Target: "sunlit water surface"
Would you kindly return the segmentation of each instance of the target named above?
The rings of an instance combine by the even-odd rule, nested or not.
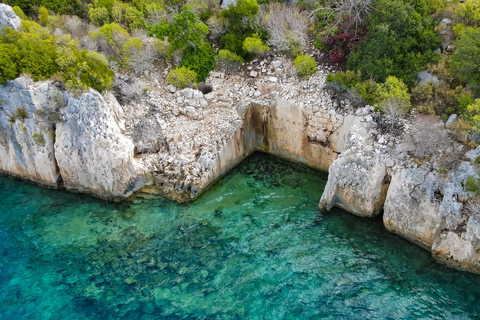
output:
[[[448,269],[435,263],[427,252],[384,230],[381,220],[364,220],[336,209],[326,216],[319,213],[317,204],[326,182],[326,176],[301,166],[290,164],[262,154],[254,154],[194,203],[181,205],[165,200],[139,199],[119,204],[102,201],[87,196],[49,190],[0,176],[0,319],[315,319],[414,319],[480,319],[480,277]]]

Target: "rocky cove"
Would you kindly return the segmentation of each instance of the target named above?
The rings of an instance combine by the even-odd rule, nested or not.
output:
[[[330,70],[326,66],[308,80],[299,81],[290,62],[276,56],[252,62],[246,75],[231,75],[213,71],[207,81],[215,90],[208,94],[192,89],[179,90],[165,84],[159,75],[149,90],[136,101],[120,104],[111,93],[100,94],[92,89],[78,96],[70,95],[50,81],[34,82],[27,77],[20,77],[0,88],[0,170],[4,173],[54,188],[62,187],[71,191],[90,194],[103,199],[118,200],[141,194],[157,194],[181,202],[194,200],[213,183],[253,152],[259,150],[330,173],[319,205],[320,210],[326,212],[337,206],[360,217],[375,217],[383,212],[383,223],[387,229],[431,251],[436,260],[451,267],[480,274],[480,216],[467,210],[468,200],[474,196],[463,187],[468,177],[480,177],[474,162],[480,150],[463,151],[463,145],[455,145],[456,151],[466,153],[458,165],[444,170],[433,160],[419,163],[408,154],[417,147],[408,139],[410,124],[405,120],[401,136],[382,133],[373,107],[352,108],[347,101],[332,99],[324,89],[325,77]],[[133,80],[126,77],[125,84]]]

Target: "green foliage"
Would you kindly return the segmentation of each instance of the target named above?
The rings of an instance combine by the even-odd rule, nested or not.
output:
[[[194,84],[197,77],[197,73],[185,67],[181,67],[179,68],[173,69],[168,73],[167,78],[168,82],[179,88],[183,88],[187,86],[192,85]]]
[[[107,9],[103,7],[100,7],[96,8],[91,8],[89,11],[89,17],[92,23],[93,24],[97,26],[102,26],[108,23],[109,23],[110,17],[109,13]]]
[[[124,17],[124,21],[127,26],[130,30],[143,28],[145,24],[145,20],[143,14],[135,8],[131,6],[128,6],[125,11]]]
[[[251,16],[255,15],[258,11],[258,4],[256,0],[237,0],[236,5],[230,5],[229,10],[230,11],[236,15],[241,16]]]
[[[134,37],[130,37],[124,44],[122,50],[122,54],[125,66],[129,64],[128,63],[132,55],[139,51],[143,49],[143,42],[140,38]]]
[[[406,106],[410,106],[410,95],[407,87],[403,81],[397,78],[392,76],[388,76],[385,82],[377,85],[376,96],[376,100],[381,104],[389,100],[396,99],[394,100],[401,101],[402,105]]]
[[[7,29],[4,35],[0,35],[0,48],[5,49],[0,51],[0,83],[13,79],[23,73],[31,75],[35,81],[41,79],[48,78],[54,74],[65,82],[67,88],[73,91],[81,91],[92,88],[102,91],[111,87],[114,75],[112,71],[108,69],[108,62],[101,54],[84,50],[80,51],[76,49],[76,42],[58,41],[54,37],[48,36],[48,31],[33,22],[25,21],[22,32]]]
[[[456,12],[456,16],[457,20],[461,22],[463,26],[469,27],[467,26],[476,27],[480,27],[480,2],[475,0],[467,0],[462,3],[460,3]]]
[[[464,184],[464,187],[466,191],[471,192],[475,194],[479,194],[480,192],[480,179],[477,179],[473,176],[469,176],[466,180]]]
[[[233,70],[237,68],[238,68],[238,66],[244,62],[242,58],[228,50],[224,49],[222,49],[221,51],[220,49],[215,59],[215,63],[218,68],[222,68],[226,70]]]
[[[438,55],[435,51],[440,45],[439,36],[434,30],[434,24],[431,18],[424,16],[416,10],[415,6],[401,0],[379,0],[370,17],[369,33],[371,38],[363,42],[350,56],[348,60],[348,69],[353,70],[360,70],[365,78],[372,78],[378,82],[384,82],[390,74],[402,80],[408,85],[411,85],[418,72],[428,63],[436,59]]]
[[[326,80],[327,83],[332,82],[336,82],[348,88],[354,88],[357,83],[361,82],[361,75],[360,71],[355,72],[348,70],[346,72],[342,72],[330,73],[327,75]]]
[[[269,48],[269,47],[263,44],[262,40],[257,33],[251,36],[253,37],[248,37],[244,40],[242,48],[247,52],[253,54],[262,54],[270,49]]]
[[[187,68],[196,72],[197,76],[197,81],[200,82],[204,81],[208,76],[213,67],[215,60],[215,52],[211,45],[205,42],[195,47],[188,47],[184,50],[182,55],[182,59],[179,66],[181,67],[183,66]]]
[[[98,32],[90,32],[90,35],[93,39],[98,41],[102,39],[116,51],[117,53],[121,51],[123,44],[129,37],[129,33],[119,25],[115,23],[106,24],[101,27]]]
[[[467,111],[469,116],[469,118],[472,122],[474,127],[477,131],[480,131],[480,99],[476,99],[474,102],[467,107]]]
[[[308,55],[298,55],[294,61],[295,68],[296,68],[300,75],[304,77],[308,77],[312,75],[317,71],[316,64],[315,60],[310,56]]]
[[[6,80],[15,79],[20,73],[18,68],[17,61],[19,54],[19,50],[15,44],[7,43],[0,43],[0,84],[5,84]]]
[[[42,26],[46,26],[46,25],[48,21],[49,15],[49,10],[44,7],[40,7],[38,11],[38,19],[40,23]]]
[[[17,76],[22,73],[27,73],[31,75],[35,81],[44,78],[48,78],[53,74],[58,71],[58,66],[55,61],[57,52],[54,39],[51,38],[43,39],[41,34],[22,32],[15,31],[11,29],[6,29],[4,35],[0,36],[0,43],[5,44],[10,44],[16,46],[16,51],[12,46],[8,46],[14,50],[17,55],[13,56],[8,54],[2,56],[12,62],[13,59],[16,67]],[[13,67],[5,66],[2,62],[0,65],[1,74],[13,75]],[[9,78],[5,78],[0,80],[3,84]]]
[[[196,13],[195,13],[190,5],[184,5],[181,12],[174,16],[171,24],[164,20],[160,23],[154,26],[150,26],[148,31],[150,35],[155,34],[156,37],[162,40],[168,36],[168,40],[171,45],[171,49],[172,51],[183,48],[188,45],[194,44],[195,45],[201,45],[209,31],[208,27],[204,23],[200,21]]]
[[[23,120],[27,118],[27,114],[25,109],[23,108],[17,108],[16,110],[15,117],[19,119]]]
[[[72,46],[69,48],[71,56],[67,63],[61,64],[63,74],[63,78],[66,82],[66,86],[69,91],[75,93],[79,93],[91,88],[98,90],[100,92],[111,89],[113,83],[114,73],[108,69],[108,62],[106,58],[100,54],[96,52],[85,50],[78,51]]]
[[[42,7],[42,6],[49,10],[53,11],[60,14],[81,14],[82,0],[5,0],[1,1],[13,7],[17,7],[21,9],[26,15],[30,15],[35,12],[35,8]],[[23,19],[25,18],[18,15]]]
[[[237,35],[233,33],[228,33],[221,38],[221,44],[223,48],[243,57],[245,57],[246,53],[243,49],[243,41],[241,37],[237,37]]]
[[[23,11],[19,6],[13,6],[12,8],[15,13],[20,19],[25,20],[27,19],[27,17]]]
[[[456,48],[452,58],[452,68],[460,80],[470,84],[480,84],[480,28],[474,29],[476,28],[467,27],[456,42]]]

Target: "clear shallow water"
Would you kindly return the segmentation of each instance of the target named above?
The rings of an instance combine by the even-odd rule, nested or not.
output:
[[[324,216],[319,213],[317,204],[327,178],[309,169],[286,163],[262,154],[255,154],[242,164],[193,204],[180,205],[164,200],[137,200],[120,204],[106,202],[86,196],[43,189],[29,184],[0,177],[0,319],[325,319],[410,319],[414,318],[443,319],[480,319],[480,277],[445,268],[435,263],[426,251],[384,230],[381,221],[364,220],[338,210]]]

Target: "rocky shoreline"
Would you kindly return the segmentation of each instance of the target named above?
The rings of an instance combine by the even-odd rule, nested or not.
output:
[[[120,104],[111,93],[101,95],[92,89],[76,97],[61,90],[50,81],[34,82],[26,77],[20,77],[0,88],[0,172],[52,187],[64,186],[68,190],[90,194],[108,200],[122,200],[136,193],[158,194],[177,201],[192,201],[210,185],[254,151],[263,151],[325,171],[329,170],[329,180],[318,205],[324,213],[336,206],[362,217],[372,217],[383,213],[383,220],[387,229],[431,251],[437,260],[449,266],[480,274],[480,215],[467,208],[473,195],[464,188],[467,177],[480,178],[474,163],[480,149],[469,151],[458,166],[443,172],[434,161],[415,162],[409,154],[415,146],[402,138],[409,135],[410,124],[405,120],[402,137],[380,132],[373,107],[368,106],[355,110],[345,101],[332,100],[323,88],[329,69],[323,68],[308,80],[298,80],[291,62],[272,56],[245,66],[249,72],[244,76],[212,72],[208,80],[215,90],[207,94],[191,89],[179,90],[167,85],[161,79],[153,81],[151,88],[137,100]],[[464,152],[459,144],[457,152]]]

